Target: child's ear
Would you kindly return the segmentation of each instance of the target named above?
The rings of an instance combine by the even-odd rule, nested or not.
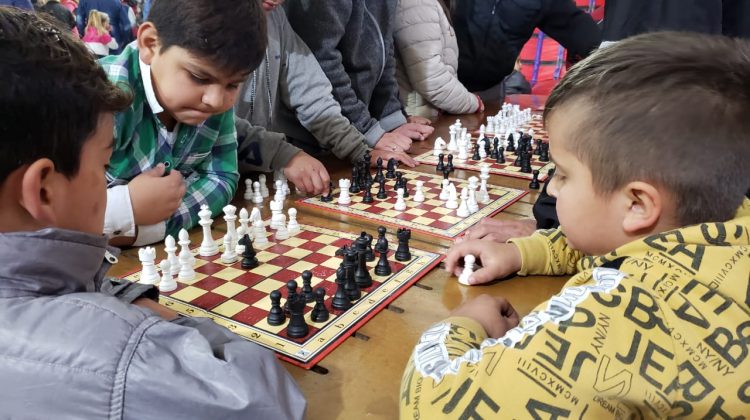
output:
[[[147,21],[140,25],[137,34],[137,43],[139,52],[139,56],[142,61],[148,65],[150,65],[153,58],[158,52],[160,45],[157,28],[152,23]]]
[[[664,205],[664,201],[661,192],[655,187],[649,183],[638,181],[634,181],[626,185],[623,190],[628,204],[622,227],[625,233],[633,235],[649,230],[655,226],[663,215]]]
[[[54,208],[55,193],[56,189],[54,185],[57,181],[58,175],[55,169],[55,165],[51,160],[44,158],[33,162],[24,172],[21,181],[20,205],[27,211],[32,218],[36,220],[43,226],[56,225],[56,216]]]

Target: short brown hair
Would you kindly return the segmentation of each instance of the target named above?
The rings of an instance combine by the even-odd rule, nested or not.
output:
[[[130,105],[133,96],[109,82],[105,73],[81,41],[73,37],[69,29],[57,27],[52,17],[45,17],[10,7],[0,7],[0,108],[0,184],[17,168],[43,158],[54,161],[56,171],[68,177],[75,176],[78,172],[82,147],[95,131],[102,113],[122,111]]]
[[[550,95],[544,113],[545,121],[560,108],[573,102],[587,111],[583,121],[577,121],[577,136],[566,142],[566,147],[591,170],[595,191],[608,194],[634,180],[653,182],[669,190],[675,199],[678,221],[683,225],[732,219],[750,183],[750,42],[714,35],[668,32],[639,35],[598,51],[572,68]]]

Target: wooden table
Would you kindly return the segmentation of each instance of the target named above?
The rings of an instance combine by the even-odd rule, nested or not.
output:
[[[361,328],[329,355],[314,370],[305,370],[284,362],[308,399],[308,419],[357,419],[361,418],[392,419],[397,417],[401,375],[415,343],[425,329],[448,316],[451,310],[466,300],[484,293],[506,296],[520,314],[525,314],[558,291],[566,279],[557,277],[535,277],[515,278],[480,287],[466,287],[458,284],[455,277],[444,271],[441,264]],[[298,220],[302,223],[356,233],[366,227],[371,230],[377,225],[354,219],[340,218],[330,219],[320,210],[298,207]],[[478,127],[487,116],[497,111],[495,106],[484,115],[446,116],[435,122],[436,131],[426,142],[414,144],[412,151],[415,155],[431,149],[434,138],[438,136],[448,137],[448,126],[460,118],[464,126],[473,129]],[[539,194],[533,191],[495,217],[499,219],[517,219],[531,217],[533,204]],[[123,251],[119,262],[109,273],[115,276],[121,276],[139,269],[137,249]],[[451,246],[449,241],[413,234],[413,246],[436,252],[444,252]],[[527,190],[528,180],[492,175],[489,183]],[[350,166],[340,161],[325,161],[333,179],[350,176]],[[201,238],[200,228],[190,232],[193,244],[199,243]],[[453,176],[465,179],[472,174],[457,169]],[[434,166],[421,165],[415,170],[434,173]],[[235,204],[246,206],[240,195]],[[226,228],[217,222],[215,230],[221,231]],[[264,219],[269,218],[268,209],[264,209]],[[163,246],[157,249],[163,255]],[[291,205],[292,196],[285,206]]]

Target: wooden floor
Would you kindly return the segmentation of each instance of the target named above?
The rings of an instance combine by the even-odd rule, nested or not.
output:
[[[567,278],[560,277],[536,277],[514,278],[484,286],[467,287],[458,284],[455,277],[444,271],[441,264],[392,303],[388,309],[381,312],[343,343],[312,370],[305,370],[284,362],[308,398],[308,419],[358,419],[362,418],[392,419],[397,417],[401,375],[414,345],[422,332],[431,325],[447,317],[452,309],[464,301],[484,293],[506,296],[520,314],[525,314],[557,292]],[[298,220],[303,223],[356,233],[365,227],[372,231],[379,224],[327,214],[319,210],[296,206],[299,212]],[[425,143],[416,143],[411,151],[415,155],[431,149],[434,137],[448,138],[448,126],[460,118],[464,126],[473,129],[478,127],[486,117],[497,111],[496,106],[483,115],[441,117],[435,123],[436,131]],[[516,219],[532,217],[532,206],[538,195],[538,191],[533,191],[497,215],[496,219]],[[120,261],[109,273],[115,276],[121,276],[139,269],[137,249],[128,249],[121,255]],[[412,246],[442,253],[450,247],[450,241],[413,234]],[[489,183],[526,190],[529,185],[527,180],[492,175]],[[333,179],[352,176],[349,164],[333,160],[325,162]],[[201,241],[200,228],[191,231],[191,239],[195,245]],[[421,165],[415,170],[434,173],[434,166]],[[465,179],[475,173],[456,171],[453,176]],[[528,98],[519,98],[523,107],[533,104]],[[245,202],[238,196],[234,204],[246,206]],[[221,231],[226,227],[217,223],[214,230]],[[291,196],[286,204],[286,209],[296,197]],[[264,209],[263,219],[269,218],[268,209]]]

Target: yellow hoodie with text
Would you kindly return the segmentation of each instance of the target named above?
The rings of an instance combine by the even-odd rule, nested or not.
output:
[[[417,419],[454,418],[468,419],[489,418],[547,419],[610,418],[750,418],[750,201],[745,200],[734,219],[724,223],[704,223],[654,235],[626,244],[604,257],[586,257],[569,247],[560,230],[539,231],[530,237],[511,240],[522,250],[522,274],[573,275],[559,294],[537,307],[501,339],[490,339],[474,319],[453,317],[431,327],[420,338],[401,382],[400,417]]]

